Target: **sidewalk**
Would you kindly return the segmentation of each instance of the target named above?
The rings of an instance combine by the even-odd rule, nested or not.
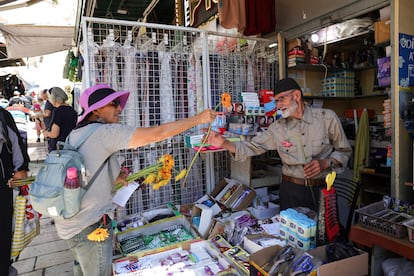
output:
[[[18,275],[31,276],[66,276],[73,275],[73,258],[71,253],[68,249],[65,241],[60,239],[57,235],[55,227],[51,222],[51,217],[44,217],[40,219],[40,233],[21,253],[17,262],[13,262],[13,266],[18,270]],[[28,128],[28,150],[31,160],[29,173],[35,176],[47,154],[47,148],[46,144],[42,142],[38,143],[35,142],[37,138],[31,122]]]

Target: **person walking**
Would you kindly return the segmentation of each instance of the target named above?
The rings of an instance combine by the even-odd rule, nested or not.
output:
[[[8,181],[11,179],[20,179],[27,178],[27,172],[29,169],[29,163],[30,159],[13,118],[9,112],[0,106],[0,123],[1,127],[0,136],[0,167],[1,165],[0,174],[0,220],[2,224],[2,232],[0,236],[0,275],[17,275],[17,271],[11,264],[11,251],[13,228],[12,230],[13,212],[13,189],[8,187]]]
[[[99,84],[86,89],[80,96],[80,105],[83,110],[76,127],[69,135],[69,142],[75,144],[79,141],[93,124],[99,124],[95,131],[89,136],[79,149],[84,159],[84,163],[92,175],[97,171],[101,164],[105,164],[103,168],[92,183],[82,199],[79,213],[68,219],[55,218],[55,224],[59,237],[67,241],[68,246],[75,258],[74,267],[74,275],[90,276],[94,275],[107,276],[112,275],[113,230],[111,223],[113,216],[114,205],[112,201],[116,179],[120,176],[121,167],[117,158],[117,151],[124,149],[129,149],[141,147],[151,143],[158,142],[187,130],[199,124],[212,122],[216,116],[216,112],[210,109],[205,110],[196,116],[151,127],[135,127],[119,123],[120,115],[126,104],[130,92],[113,90],[109,85]],[[107,229],[109,236],[106,240],[99,242],[88,240],[87,236],[101,225]]]
[[[208,143],[214,146],[223,148],[232,153],[232,158],[237,161],[243,161],[248,157],[262,154],[269,150],[277,150],[282,163],[282,181],[279,188],[280,200],[280,210],[295,207],[307,207],[313,210],[318,210],[319,203],[320,189],[326,185],[325,176],[333,169],[340,173],[346,168],[352,149],[347,139],[340,121],[334,111],[327,109],[310,107],[304,103],[302,90],[295,80],[291,78],[285,78],[276,83],[274,92],[277,108],[281,113],[282,118],[271,124],[267,130],[254,137],[249,141],[231,142],[213,130],[208,137]]]
[[[67,104],[68,97],[65,91],[58,87],[54,87],[50,89],[50,96],[49,98],[54,107],[51,120],[49,124],[49,130],[44,131],[44,136],[49,138],[48,151],[56,150],[58,141],[65,141],[67,137],[72,130],[76,126],[77,120],[77,114],[71,105]]]

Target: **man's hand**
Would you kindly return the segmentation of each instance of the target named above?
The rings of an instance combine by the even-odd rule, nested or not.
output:
[[[324,162],[327,160],[312,160],[312,161],[304,165],[304,173],[306,178],[312,178],[316,176],[322,171],[325,169]]]
[[[223,147],[223,145],[226,139],[220,134],[217,132],[211,130],[208,137],[207,142],[209,144],[216,147]]]

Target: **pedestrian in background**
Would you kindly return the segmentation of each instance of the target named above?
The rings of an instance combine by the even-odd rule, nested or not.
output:
[[[72,130],[76,125],[78,116],[72,106],[66,103],[68,97],[65,91],[58,87],[54,87],[49,90],[50,92],[49,99],[52,104],[54,108],[51,119],[49,129],[44,132],[44,136],[49,137],[48,150],[49,152],[56,149],[58,141],[65,141],[67,137]]]
[[[1,155],[0,163],[1,167],[0,172],[0,220],[2,230],[0,236],[0,275],[17,275],[17,271],[11,264],[11,247],[13,231],[12,227],[13,215],[13,189],[8,187],[7,183],[11,179],[20,179],[27,178],[27,172],[29,169],[29,157],[12,116],[8,111],[1,107],[0,108],[0,157]]]

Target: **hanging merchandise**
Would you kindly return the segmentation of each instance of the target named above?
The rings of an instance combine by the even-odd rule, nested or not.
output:
[[[121,55],[120,51],[121,47],[119,43],[115,42],[114,30],[110,28],[109,33],[100,48],[102,52],[102,58],[103,74],[102,83],[108,84],[115,90],[119,90],[122,88],[120,84],[119,73],[119,69],[118,65],[119,65],[118,59]]]
[[[68,78],[70,81],[75,82],[79,81],[77,78],[78,60],[78,58],[73,54],[75,53],[71,52],[70,57],[70,64]]]
[[[369,158],[370,147],[370,143],[369,124],[368,112],[364,107],[358,126],[355,143],[354,163],[353,174],[353,182],[359,182],[360,176],[360,170],[363,168],[368,166]]]
[[[175,109],[173,99],[172,87],[171,64],[171,53],[167,52],[165,48],[166,41],[168,45],[168,34],[164,33],[163,40],[158,47],[158,56],[161,67],[160,70],[160,98],[162,99],[160,102],[161,116],[160,120],[161,124],[174,121],[176,120],[175,115]]]
[[[131,125],[140,126],[140,117],[134,112],[139,109],[139,90],[137,86],[137,73],[136,54],[137,50],[132,44],[132,31],[128,31],[128,35],[121,49],[122,56],[124,61],[124,75],[122,85],[122,89],[125,91],[130,91],[129,99],[126,104],[125,109],[125,120],[127,124]]]
[[[68,79],[69,77],[70,63],[71,59],[71,55],[72,51],[70,50],[69,49],[65,59],[65,64],[63,70],[63,77],[64,79]]]

